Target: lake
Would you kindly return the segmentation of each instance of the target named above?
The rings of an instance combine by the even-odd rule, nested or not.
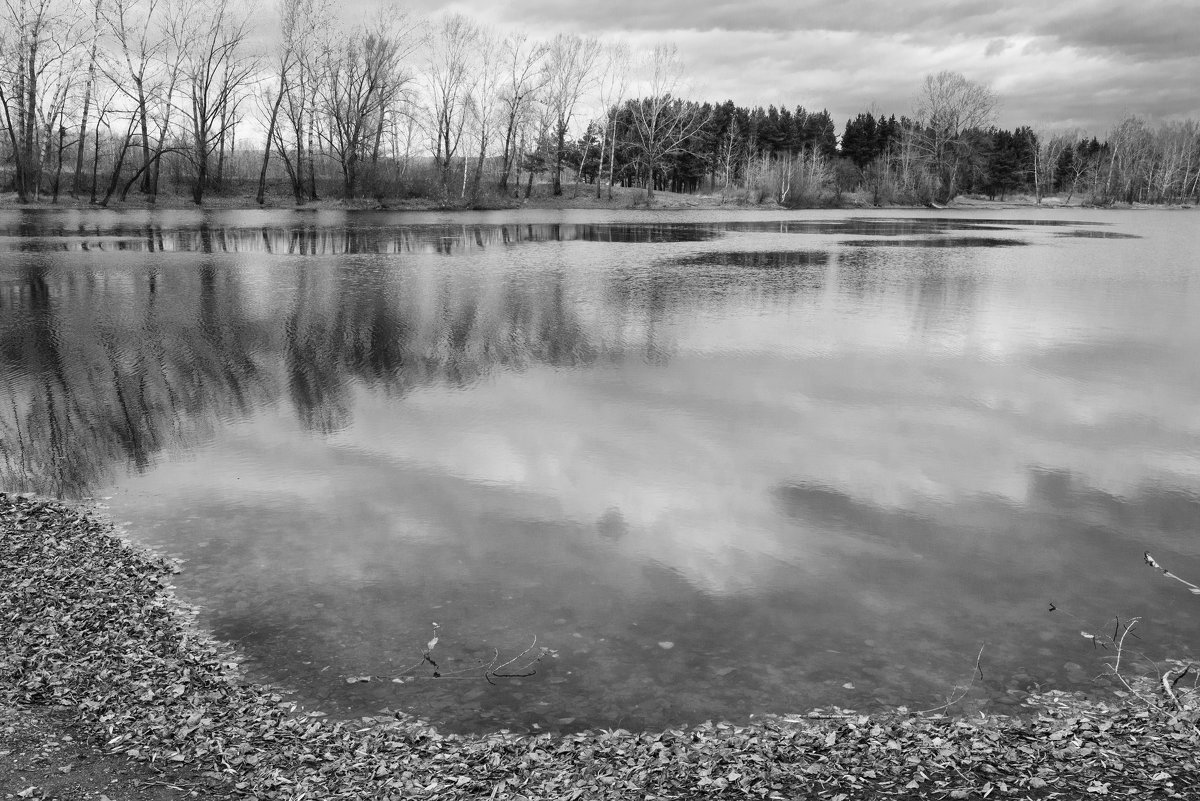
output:
[[[132,540],[183,559],[176,589],[216,635],[237,645],[253,678],[282,685],[307,705],[342,717],[400,709],[455,731],[658,727],[827,707],[934,709],[970,682],[957,711],[1015,711],[1034,688],[1113,692],[1102,649],[1080,632],[1104,636],[1137,615],[1125,662],[1197,655],[1200,600],[1143,564],[1143,553],[1200,584],[1200,231],[1194,212],[1094,210],[759,212],[730,209],[687,212],[509,212],[501,213],[0,211],[0,488],[95,500]]]

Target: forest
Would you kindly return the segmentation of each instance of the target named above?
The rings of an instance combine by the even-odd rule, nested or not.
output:
[[[154,203],[163,197],[236,198],[245,203],[306,203],[323,199],[424,200],[442,206],[502,206],[538,194],[612,196],[613,187],[639,187],[648,203],[660,191],[719,195],[722,201],[794,207],[944,203],[963,193],[1002,199],[1018,194],[1089,203],[1193,203],[1200,199],[1200,127],[1195,120],[1155,121],[1130,114],[1104,133],[996,127],[997,97],[991,89],[950,70],[924,77],[911,108],[899,115],[869,109],[843,122],[801,105],[756,107],[689,99],[683,64],[675,47],[665,43],[643,52],[566,33],[545,40],[491,30],[460,14],[422,19],[393,8],[349,22],[325,0],[282,0],[265,15],[228,0],[8,0],[0,9],[0,192],[13,193],[17,203]]]

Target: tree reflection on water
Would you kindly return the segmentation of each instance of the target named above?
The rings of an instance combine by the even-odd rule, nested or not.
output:
[[[537,365],[571,369],[630,356],[661,365],[674,349],[662,321],[732,291],[785,296],[821,290],[829,256],[821,251],[696,253],[608,271],[598,292],[572,290],[569,267],[548,257],[535,272],[405,269],[410,262],[344,261],[352,254],[450,255],[521,244],[572,241],[647,244],[704,241],[729,226],[699,223],[617,224],[422,225],[400,228],[372,224],[369,216],[352,226],[236,227],[209,223],[180,227],[128,222],[69,225],[54,217],[22,217],[0,228],[26,253],[0,286],[0,367],[6,399],[0,421],[3,486],[69,497],[85,495],[121,463],[143,471],[164,451],[183,450],[208,440],[219,426],[286,401],[304,428],[324,435],[346,428],[352,420],[351,386],[357,384],[396,398],[433,382],[465,388],[497,369],[518,370]],[[338,261],[293,262],[264,276],[245,265],[246,254],[336,255]],[[247,299],[266,291],[269,312],[248,309]],[[110,251],[130,252],[134,261],[114,262]]]

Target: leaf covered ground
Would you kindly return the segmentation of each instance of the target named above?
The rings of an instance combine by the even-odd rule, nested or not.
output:
[[[231,654],[203,633],[165,585],[172,565],[125,543],[89,513],[57,502],[0,494],[0,701],[12,708],[52,709],[67,715],[102,753],[164,769],[179,766],[198,795],[267,799],[379,798],[612,799],[761,798],[765,799],[1193,797],[1200,784],[1194,709],[1144,703],[1117,705],[1054,693],[1040,698],[1044,712],[1023,718],[837,714],[826,719],[772,718],[745,726],[720,723],[657,732],[598,731],[561,735],[492,734],[463,736],[443,733],[417,720],[392,716],[335,722],[244,681]]]

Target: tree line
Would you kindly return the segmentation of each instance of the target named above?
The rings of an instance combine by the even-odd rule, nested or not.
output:
[[[684,67],[674,46],[664,44],[639,53],[589,37],[561,34],[545,40],[490,30],[459,14],[421,20],[393,7],[351,24],[339,19],[327,0],[278,0],[269,32],[253,29],[251,10],[230,0],[6,0],[0,8],[0,185],[22,201],[57,200],[63,193],[102,205],[134,196],[153,202],[160,193],[187,194],[198,204],[210,192],[291,196],[298,204],[328,196],[420,197],[465,204],[532,194],[536,186],[611,194],[613,186],[639,187],[645,191],[718,192],[729,199],[797,206],[840,202],[851,192],[873,203],[939,203],[967,191],[999,198],[1018,191],[1083,197],[1092,202],[1182,202],[1198,198],[1200,139],[1195,121],[1154,124],[1131,115],[1100,139],[1079,133],[997,128],[992,90],[949,71],[927,77],[909,117],[865,111],[839,129],[827,110],[701,102],[684,97]]]

